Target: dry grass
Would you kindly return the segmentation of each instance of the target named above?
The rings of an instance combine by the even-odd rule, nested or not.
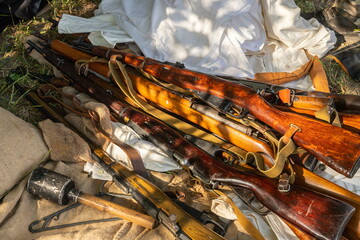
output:
[[[349,94],[360,95],[360,83],[353,81],[350,76],[346,74],[344,70],[333,60],[327,59],[323,59],[323,65],[327,74],[329,82],[330,87],[332,92],[342,94]]]
[[[302,11],[307,13],[310,12],[316,12],[321,10],[334,4],[334,0],[295,0],[295,2],[299,7]]]
[[[330,88],[332,93],[347,94],[353,94],[360,95],[360,84],[353,81],[349,75],[348,76],[335,61],[327,58],[323,58],[322,60],[325,71],[326,71],[329,82]],[[317,12],[322,10],[325,8],[330,7],[334,4],[334,0],[295,0],[296,4],[300,7],[302,12],[306,13],[313,12]],[[346,43],[339,46],[339,48],[346,46]]]
[[[24,46],[24,38],[35,33],[39,33],[52,38],[63,39],[67,37],[59,35],[55,30],[51,29],[52,24],[47,20],[50,18],[55,19],[65,13],[85,17],[91,17],[100,0],[81,0],[77,1],[71,0],[60,0],[62,1],[54,0],[50,2],[52,9],[41,17],[35,17],[31,20],[22,22],[14,26],[8,26],[3,32],[0,37],[0,106],[12,112],[16,115],[27,121],[34,123],[38,121],[42,117],[40,112],[35,110],[37,106],[33,106],[28,102],[24,100],[24,95],[17,92],[13,86],[8,86],[6,82],[6,77],[13,68],[22,67],[25,73],[16,81],[20,84],[28,88],[32,88],[38,84],[40,79],[35,75],[40,74],[52,74],[51,69],[47,66],[39,64],[37,61],[28,56]]]

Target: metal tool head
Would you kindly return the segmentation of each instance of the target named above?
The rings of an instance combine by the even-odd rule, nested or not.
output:
[[[27,186],[27,190],[31,193],[42,198],[56,202],[60,205],[64,205],[68,203],[69,199],[74,201],[73,197],[69,196],[69,192],[75,189],[75,184],[73,180],[68,177],[53,171],[41,167],[34,170],[31,174],[28,181]]]

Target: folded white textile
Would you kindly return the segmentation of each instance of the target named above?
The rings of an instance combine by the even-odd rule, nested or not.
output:
[[[180,165],[178,165],[176,161],[169,157],[161,150],[150,142],[141,139],[140,136],[129,127],[123,124],[116,122],[112,122],[112,126],[114,135],[121,141],[131,146],[137,150],[142,158],[144,165],[146,169],[160,172],[164,172],[178,170],[182,169]],[[105,151],[111,155],[114,159],[119,161],[125,164],[130,168],[132,168],[131,163],[129,159],[123,150],[116,145],[112,143],[110,143]]]
[[[70,15],[66,14],[63,14],[58,26],[58,32],[67,34],[74,33],[90,33],[89,38],[91,42],[95,45],[99,45],[109,47],[114,47],[116,43],[121,42],[133,42],[134,40],[123,30],[117,25],[114,16],[110,14],[106,14],[100,15],[87,19],[80,17]]]

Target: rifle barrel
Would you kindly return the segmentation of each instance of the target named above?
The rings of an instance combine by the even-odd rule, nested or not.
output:
[[[144,132],[148,133],[149,140],[157,143],[159,147],[165,146],[167,148],[179,153],[183,158],[180,162],[184,167],[190,167],[195,175],[217,182],[245,187],[253,191],[264,205],[301,229],[321,239],[339,239],[347,223],[354,212],[354,208],[348,204],[338,200],[295,186],[294,185],[289,193],[279,193],[276,180],[267,178],[247,172],[240,171],[214,159],[204,152],[194,146],[178,133],[168,126],[149,116],[128,107],[124,108],[124,103],[114,99],[104,90],[92,85],[86,78],[77,75],[71,64],[66,61],[62,61],[58,68],[87,91],[90,95],[104,103],[111,109],[121,116],[125,121],[129,121],[134,124]],[[47,55],[48,60],[53,63],[56,58]]]
[[[309,118],[292,113],[284,112],[273,107],[269,104],[251,88],[243,85],[214,76],[204,74],[185,69],[178,68],[170,65],[162,63],[156,60],[136,55],[119,50],[92,46],[87,44],[95,55],[107,58],[111,61],[120,61],[131,66],[142,70],[161,80],[175,85],[182,88],[196,91],[205,92],[221,98],[226,99],[241,107],[245,108],[259,120],[265,123],[283,135],[289,130],[291,125],[295,125],[302,129],[294,134],[293,139],[296,144],[315,156],[329,166],[338,172],[350,178],[356,173],[360,166],[360,138],[359,134],[335,126],[319,120]],[[57,40],[55,40],[50,43],[51,48],[59,52],[63,52],[70,48],[66,44]],[[318,137],[321,133],[322,137]]]

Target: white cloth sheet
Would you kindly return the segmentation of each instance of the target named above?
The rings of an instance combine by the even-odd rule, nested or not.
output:
[[[86,33],[90,32],[88,37],[90,41],[96,45],[99,45],[109,47],[114,47],[116,43],[121,42],[133,42],[134,40],[123,30],[117,25],[114,16],[111,14],[104,14],[100,15],[87,19],[81,17],[64,14],[59,22],[58,28],[58,32],[63,34],[68,33]]]
[[[304,49],[311,54],[321,57],[335,44],[336,40],[334,33],[325,28],[315,19],[307,21],[300,17],[300,10],[292,0],[201,0],[197,1],[185,0],[103,0],[95,13],[95,17],[86,20],[64,15],[59,24],[59,32],[63,33],[86,32],[92,32],[90,39],[97,45],[113,45],[117,42],[127,42],[133,39],[147,57],[154,58],[161,61],[180,62],[184,63],[187,68],[205,73],[236,77],[253,78],[255,72],[292,72],[308,61]],[[286,85],[292,87],[310,90],[312,86],[309,77]],[[130,36],[123,35],[124,31]]]

